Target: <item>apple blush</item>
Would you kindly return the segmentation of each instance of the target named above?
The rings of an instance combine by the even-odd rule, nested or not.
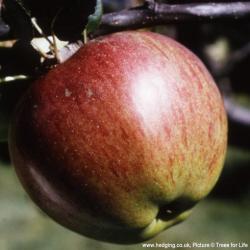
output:
[[[222,98],[214,81],[203,64],[194,54],[177,42],[165,36],[150,32],[128,31],[113,34],[90,41],[68,60],[52,69],[33,84],[18,105],[12,124],[9,138],[11,158],[23,186],[33,200],[40,208],[57,222],[74,231],[91,238],[114,243],[128,244],[137,243],[149,239],[165,229],[184,220],[190,214],[192,207],[209,193],[217,181],[223,166],[227,143],[227,120]]]

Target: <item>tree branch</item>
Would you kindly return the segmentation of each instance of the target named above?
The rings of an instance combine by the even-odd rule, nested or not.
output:
[[[229,119],[233,120],[233,121],[244,125],[250,127],[250,111],[248,108],[244,107],[243,107],[235,102],[232,97],[224,96],[224,99],[225,107],[227,111]]]
[[[210,21],[221,19],[231,19],[250,18],[250,1],[240,1],[236,2],[228,1],[229,2],[199,3],[177,4],[170,4],[160,3],[148,4],[139,7],[103,15],[100,28],[93,36],[101,35],[125,29],[133,29],[152,26],[162,24],[177,23],[189,21]]]
[[[232,96],[224,96],[224,100],[225,106],[227,112],[229,124],[229,132],[230,134],[229,139],[229,143],[236,146],[240,146],[240,147],[249,149],[250,145],[250,110],[245,107],[243,107],[236,102],[233,98]]]
[[[226,64],[221,68],[219,69],[213,68],[212,65],[210,65],[212,69],[213,74],[217,79],[221,79],[229,75],[232,70],[234,69],[235,65],[236,65],[245,59],[250,55],[250,42],[249,42],[242,47],[232,52],[228,59],[227,60]]]

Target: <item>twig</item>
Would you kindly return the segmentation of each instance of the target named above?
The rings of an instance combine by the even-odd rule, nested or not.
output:
[[[226,64],[221,68],[217,70],[216,68],[212,68],[213,74],[218,79],[224,78],[224,77],[229,75],[230,72],[234,69],[235,65],[239,63],[250,55],[250,42],[249,42],[242,47],[232,52],[228,59],[227,60]]]
[[[244,46],[237,50],[233,51],[229,57],[228,58],[226,63],[222,68],[218,69],[217,69],[211,65],[210,65],[212,72],[212,73],[217,80],[221,91],[223,93],[223,97],[226,111],[227,111],[228,116],[229,120],[235,124],[246,127],[250,130],[250,109],[239,104],[233,97],[233,90],[232,90],[230,81],[226,80],[227,84],[226,85],[224,81],[228,76],[235,66],[250,55],[250,43],[248,43],[244,45]]]
[[[13,76],[8,76],[1,78],[0,79],[0,85],[7,84],[11,82],[15,82],[17,80],[23,80],[31,78],[29,77],[31,76],[23,75],[17,75]]]
[[[154,5],[148,4],[139,7],[103,15],[99,30],[92,35],[95,36],[101,35],[116,31],[127,29],[133,29],[152,26],[161,24],[178,23],[185,21],[207,21],[231,19],[250,18],[250,1],[240,1],[236,2],[228,1],[229,2],[199,3],[177,4],[154,3]]]
[[[247,126],[250,127],[250,110],[247,108],[243,107],[235,102],[232,97],[224,97],[225,108],[226,108],[229,119],[230,119],[236,122]]]

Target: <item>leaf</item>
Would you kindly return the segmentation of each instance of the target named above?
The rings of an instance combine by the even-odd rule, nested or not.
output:
[[[87,33],[89,33],[93,32],[97,29],[100,24],[103,12],[102,2],[101,0],[97,0],[96,3],[95,12],[88,17],[88,22],[85,28]]]

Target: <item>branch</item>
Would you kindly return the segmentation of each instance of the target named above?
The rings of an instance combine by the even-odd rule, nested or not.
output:
[[[229,140],[229,144],[244,148],[249,149],[250,145],[250,110],[245,107],[243,107],[236,102],[233,98],[234,97],[228,97],[224,96],[225,107],[227,111],[228,118],[229,124],[229,134],[230,132]]]
[[[245,148],[250,148],[250,111],[249,107],[241,105],[235,98],[230,82],[228,79],[221,79],[218,83],[219,88],[222,94],[224,101],[225,108],[227,113],[229,128],[229,132],[230,134],[229,139],[229,143],[233,145],[239,146]]]
[[[235,102],[232,97],[230,97],[224,96],[224,100],[225,108],[226,108],[229,119],[230,119],[235,122],[239,123],[243,125],[248,126],[249,129],[250,127],[250,111],[248,108],[244,107],[243,107]]]
[[[231,19],[250,18],[250,1],[241,1],[237,2],[227,1],[229,2],[201,3],[177,4],[154,3],[142,6],[139,7],[103,15],[100,28],[93,36],[101,35],[125,29],[133,29],[152,26],[162,24],[177,23],[189,21],[210,21],[221,19]]]
[[[241,130],[244,128],[248,129],[250,134],[250,108],[242,106],[234,100],[233,96],[233,92],[230,81],[226,84],[224,84],[225,77],[227,78],[230,73],[238,63],[239,63],[250,55],[250,41],[242,47],[232,52],[228,59],[226,63],[222,68],[218,69],[211,64],[210,67],[212,71],[213,76],[217,79],[219,86],[220,90],[223,94],[224,102],[230,123],[237,124]],[[250,140],[248,144],[250,147]]]
[[[249,42],[240,48],[235,51],[233,51],[227,60],[226,64],[221,68],[219,69],[216,68],[211,65],[210,66],[212,70],[214,76],[218,79],[222,79],[230,74],[230,72],[234,69],[235,65],[236,65],[245,59],[250,55],[250,42]]]
[[[2,86],[11,83],[9,82],[14,82],[18,80],[21,80],[30,79],[30,77],[26,75],[17,75],[13,76],[9,76],[1,78],[0,79],[0,86]]]

